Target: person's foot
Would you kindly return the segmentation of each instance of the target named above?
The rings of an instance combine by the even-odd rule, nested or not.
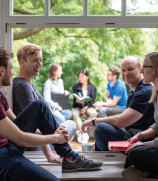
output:
[[[123,180],[126,181],[139,181],[141,177],[142,178],[148,178],[150,174],[151,173],[145,172],[143,172],[134,167],[130,167],[128,168],[122,172]]]
[[[62,163],[63,159],[64,158],[62,158],[58,155],[53,154],[51,155],[47,158],[48,163],[49,162],[54,163]]]
[[[83,171],[97,170],[98,169],[103,166],[103,162],[87,159],[85,155],[78,155],[76,159],[77,160],[71,161],[70,161],[65,158],[64,159],[62,163],[62,171],[65,172]]]

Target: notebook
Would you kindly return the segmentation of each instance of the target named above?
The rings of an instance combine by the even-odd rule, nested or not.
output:
[[[69,96],[65,96],[64,94],[51,94],[51,99],[55,102],[56,102],[64,109],[68,109],[69,103]]]

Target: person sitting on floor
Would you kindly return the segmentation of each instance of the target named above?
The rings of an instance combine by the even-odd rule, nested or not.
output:
[[[104,151],[108,150],[108,142],[111,141],[120,141],[124,140],[127,132],[131,132],[131,133],[135,134],[141,130],[144,130],[154,123],[154,108],[152,103],[149,103],[152,91],[152,85],[148,83],[144,83],[144,82],[141,71],[142,69],[140,62],[138,58],[133,56],[129,56],[124,59],[121,64],[122,79],[130,86],[132,90],[129,95],[128,97],[126,110],[122,113],[121,114],[108,117],[104,118],[100,118],[89,120],[84,121],[82,125],[82,130],[85,131],[89,130],[92,126],[96,126],[94,134],[95,136],[95,150],[98,151]]]
[[[126,106],[127,98],[127,93],[125,85],[119,78],[120,73],[120,69],[117,67],[110,67],[107,74],[107,78],[108,82],[107,85],[107,89],[105,99],[106,102],[97,102],[93,105],[96,107],[98,107],[98,117],[106,117],[111,115],[115,115],[116,114],[121,113],[125,110]]]
[[[74,97],[73,102],[73,106],[72,104],[73,110],[72,108],[73,116],[73,120],[76,122],[78,131],[77,132],[77,141],[80,143],[85,143],[88,141],[89,137],[89,135],[88,134],[83,132],[81,128],[82,124],[81,116],[86,114],[88,117],[88,119],[91,119],[96,117],[97,115],[97,113],[94,107],[93,106],[94,103],[96,98],[97,90],[95,86],[91,83],[89,77],[89,73],[87,70],[83,69],[78,73],[78,75],[79,83],[75,84],[72,89],[74,91],[72,92],[76,94],[80,97],[84,97],[88,96],[92,99],[91,100],[87,102],[81,101],[77,98]]]
[[[38,76],[42,65],[42,51],[41,47],[33,44],[25,44],[20,47],[17,52],[17,57],[19,62],[20,68],[20,69],[19,73],[17,77],[13,79],[13,111],[16,116],[19,115],[22,110],[33,101],[41,99],[44,100],[44,99],[36,89],[33,84],[32,82],[35,76]],[[69,139],[71,139],[76,130],[76,125],[73,120],[68,120],[62,123],[69,131],[70,135]],[[54,161],[61,162],[61,159],[57,156],[53,154],[49,147],[47,147],[47,150],[50,150],[46,152],[45,148],[42,147],[43,152],[46,154],[48,161]],[[52,149],[53,149],[51,145],[50,145]],[[34,148],[32,149],[36,149],[38,148]],[[29,149],[33,150],[30,148],[29,148]]]
[[[51,105],[52,108],[53,106],[53,114],[55,118],[56,122],[57,120],[58,124],[60,124],[65,121],[70,119],[72,116],[72,111],[71,111],[68,109],[64,109],[60,106],[58,102],[54,102],[51,98],[51,94],[65,94],[63,95],[68,96],[69,94],[69,92],[65,90],[64,91],[64,86],[62,78],[61,80],[62,71],[62,67],[58,64],[52,64],[50,68],[49,74],[50,78],[45,82],[44,90],[43,94],[45,101]]]
[[[134,165],[136,169],[130,169],[124,172],[123,175],[127,177],[129,172],[133,171],[134,173],[138,172],[139,173],[137,169],[138,169],[143,172],[147,172],[150,174],[145,174],[146,176],[149,175],[153,175],[153,176],[158,174],[158,52],[153,52],[146,55],[144,60],[142,72],[144,75],[144,83],[148,83],[152,82],[154,86],[150,102],[154,103],[155,110],[154,113],[154,117],[156,122],[152,125],[146,130],[140,132],[134,136],[129,140],[132,145],[126,152],[127,154],[128,152],[127,158],[128,162],[133,165]]]
[[[8,101],[2,92],[0,90],[0,180],[7,180],[16,181],[20,180],[27,181],[36,181],[34,180],[43,181],[59,181],[59,179],[52,174],[41,167],[32,162],[23,156],[24,151],[26,146],[43,146],[47,144],[53,144],[56,152],[63,159],[62,166],[62,171],[68,171],[70,172],[80,170],[92,170],[100,168],[104,164],[101,162],[88,159],[84,156],[77,153],[73,151],[68,143],[69,133],[67,129],[63,126],[59,126],[55,121],[53,115],[50,110],[47,104],[42,100],[33,101],[32,103],[25,107],[25,109],[16,117],[9,107]],[[13,54],[3,48],[0,48],[0,89],[4,86],[9,86],[11,83],[11,78],[13,74],[13,67],[11,59],[12,59]],[[42,135],[34,134],[38,128]]]

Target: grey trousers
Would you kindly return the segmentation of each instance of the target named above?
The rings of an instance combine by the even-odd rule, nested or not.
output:
[[[101,107],[97,109],[98,113],[98,117],[101,118],[113,115],[120,113],[121,113],[126,109],[124,109],[117,105],[118,106],[112,107]]]

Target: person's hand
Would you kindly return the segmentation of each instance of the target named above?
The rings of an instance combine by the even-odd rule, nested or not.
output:
[[[138,133],[132,137],[128,140],[130,143],[131,144],[133,144],[140,140],[141,140],[140,133]]]
[[[56,109],[57,110],[61,112],[63,110],[61,106],[57,106]]]
[[[143,145],[145,145],[141,142],[135,142],[137,143],[130,144],[130,147],[125,151],[126,155],[132,148]]]
[[[84,101],[80,101],[77,97],[76,99],[76,103],[80,104],[84,103]]]
[[[61,134],[62,133],[69,134],[69,132],[67,128],[63,125],[61,125],[57,128],[59,129],[55,129],[57,130],[53,133],[56,134]]]
[[[95,107],[101,107],[103,104],[103,102],[97,102],[92,105]]]
[[[58,155],[54,154],[51,152],[47,158],[47,161],[53,163],[62,163],[63,159],[64,158],[62,158]]]
[[[62,144],[68,142],[69,137],[70,135],[68,130],[65,126],[61,125],[54,133],[55,134],[57,138],[57,142],[58,144]],[[60,139],[58,137],[59,135]]]
[[[92,127],[92,120],[85,120],[82,124],[81,128],[83,132],[85,132],[89,131]]]
[[[85,107],[80,110],[80,114],[85,114],[88,108],[87,106]]]
[[[69,91],[65,90],[64,93],[65,96],[67,96],[71,93]]]

